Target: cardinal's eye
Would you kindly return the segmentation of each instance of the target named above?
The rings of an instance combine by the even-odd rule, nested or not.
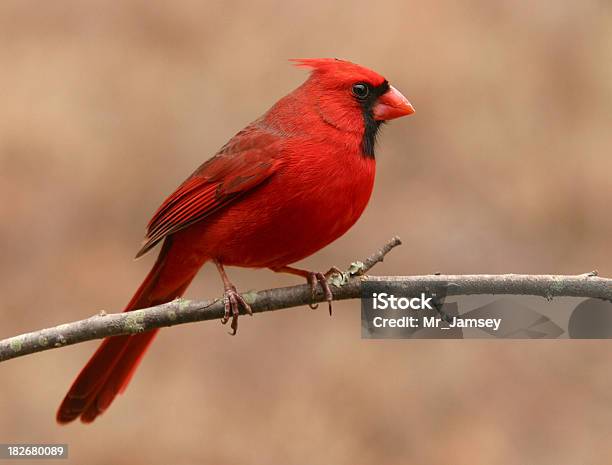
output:
[[[352,86],[352,91],[353,95],[359,99],[366,99],[369,94],[370,90],[368,85],[363,83],[357,83]]]

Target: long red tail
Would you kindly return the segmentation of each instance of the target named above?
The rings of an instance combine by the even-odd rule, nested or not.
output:
[[[105,339],[75,380],[58,409],[56,418],[58,423],[68,423],[79,417],[86,423],[91,422],[108,408],[117,394],[124,391],[143,356],[156,334],[158,329],[141,334],[126,336],[118,336]],[[153,267],[127,306],[124,311],[131,311],[156,305],[170,301],[183,294],[204,261],[196,260],[186,260],[179,247],[173,247],[171,238],[167,238]]]

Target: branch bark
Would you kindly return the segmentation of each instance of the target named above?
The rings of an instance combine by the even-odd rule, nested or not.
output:
[[[352,263],[348,271],[339,276],[334,276],[330,281],[333,286],[334,300],[360,299],[364,281],[391,281],[390,290],[398,294],[417,294],[428,288],[435,288],[446,284],[446,296],[484,294],[528,295],[545,297],[549,299],[560,296],[594,298],[612,301],[612,279],[601,278],[594,272],[577,275],[520,275],[516,274],[494,275],[438,275],[412,276],[368,276],[364,274],[382,260],[396,246],[401,244],[399,238],[395,237],[384,246],[362,262]],[[169,303],[145,309],[122,313],[107,314],[102,312],[89,318],[0,340],[0,362],[34,353],[106,337],[139,333],[163,327],[222,318],[224,311],[223,301],[219,299],[200,301],[177,299]],[[312,302],[310,287],[306,285],[300,285],[246,293],[242,295],[250,305],[254,313],[259,313],[305,305]],[[315,297],[315,302],[324,302],[324,295],[319,292]]]

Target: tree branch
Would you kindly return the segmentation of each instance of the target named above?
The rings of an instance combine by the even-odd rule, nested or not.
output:
[[[550,298],[559,296],[594,298],[612,301],[612,279],[599,278],[595,272],[572,276],[558,275],[440,275],[371,277],[364,274],[380,261],[401,241],[395,237],[380,250],[363,261],[351,264],[349,270],[330,279],[333,286],[334,300],[360,299],[364,281],[391,281],[390,290],[399,294],[417,294],[428,288],[435,288],[445,284],[445,296],[484,294],[528,295]],[[158,328],[200,321],[219,319],[224,315],[223,300],[197,301],[177,299],[169,303],[145,309],[122,313],[108,314],[102,312],[89,318],[0,340],[0,362],[38,352],[105,337],[140,333]],[[288,287],[248,292],[242,295],[250,305],[254,313],[258,313],[311,304],[311,292],[308,284]],[[315,297],[316,303],[326,300],[320,291]]]

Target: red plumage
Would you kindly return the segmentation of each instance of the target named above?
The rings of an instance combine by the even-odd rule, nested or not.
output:
[[[264,268],[294,273],[314,279],[312,273],[287,267],[292,263],[309,256],[344,234],[360,217],[371,195],[375,172],[373,142],[380,122],[412,113],[412,107],[383,77],[372,71],[352,63],[333,59],[295,60],[297,65],[312,68],[311,76],[304,84],[278,102],[265,114],[236,135],[212,158],[199,167],[159,208],[148,225],[147,236],[138,257],[164,239],[164,243],[155,265],[126,308],[130,311],[166,302],[182,295],[205,261],[216,261],[224,279],[226,294],[230,301],[235,290],[223,271],[223,265]],[[107,338],[76,379],[58,410],[57,421],[64,424],[80,417],[83,422],[91,422],[107,408],[118,393],[123,391],[157,330],[142,334]],[[232,326],[235,330],[237,310],[229,304],[234,315]]]

